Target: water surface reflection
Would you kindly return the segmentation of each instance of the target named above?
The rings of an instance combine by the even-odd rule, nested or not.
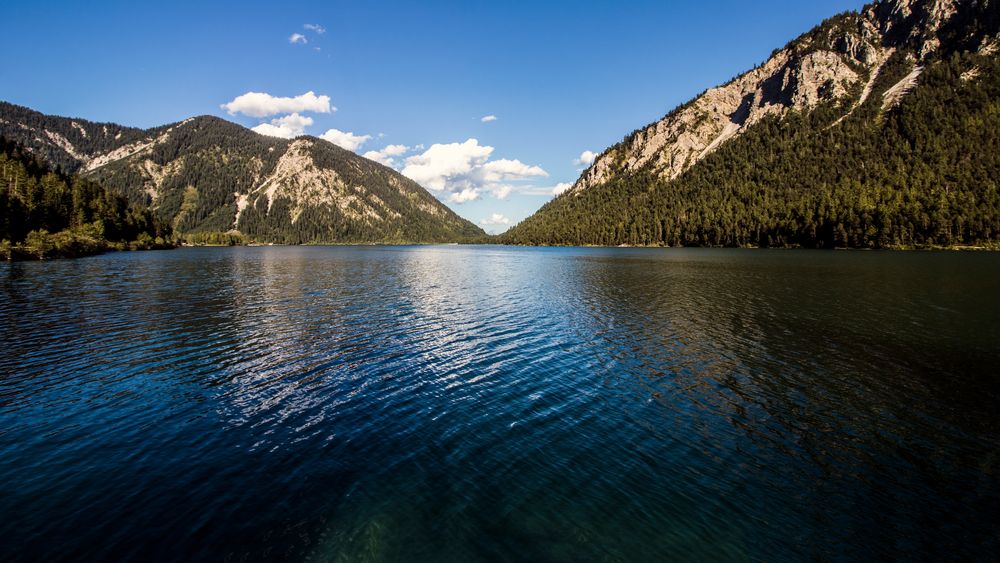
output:
[[[803,559],[940,556],[982,559],[997,546],[991,516],[999,507],[996,468],[1000,261],[992,254],[842,253],[763,251],[399,247],[197,249],[102,256],[78,261],[0,265],[0,531],[4,558],[495,560]]]

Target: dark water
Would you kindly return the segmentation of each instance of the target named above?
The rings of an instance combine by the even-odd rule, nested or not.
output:
[[[989,560],[998,549],[1000,408],[1000,254],[678,250],[615,250],[424,247],[420,248],[245,248],[114,254],[72,261],[0,265],[0,560],[181,560],[594,561],[872,559]]]

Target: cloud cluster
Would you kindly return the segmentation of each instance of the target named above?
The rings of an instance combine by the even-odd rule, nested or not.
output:
[[[490,122],[497,121],[497,117],[498,116],[490,114],[492,115],[487,115],[481,118],[481,122],[486,123]]]
[[[569,190],[573,184],[565,182],[561,182],[554,185],[544,186],[530,185],[518,186],[517,193],[521,195],[547,197],[557,196]]]
[[[477,139],[469,139],[463,143],[434,144],[422,154],[408,158],[402,173],[424,186],[435,191],[443,191],[449,184],[468,183],[468,177],[474,170],[481,169],[493,151],[493,147],[479,146]]]
[[[364,144],[371,139],[371,135],[356,135],[352,132],[346,132],[331,128],[321,135],[320,138],[330,142],[347,150],[354,151],[358,150]]]
[[[310,42],[308,37],[302,33],[294,32],[289,36],[288,41],[289,43],[294,45],[296,44],[305,45]],[[317,36],[321,36],[326,33],[326,29],[319,24],[311,23],[307,23],[302,26],[307,32],[311,32]],[[316,52],[321,52],[322,48],[315,46],[311,49]],[[314,37],[316,40],[318,37]]]
[[[387,166],[395,168],[397,163],[393,157],[401,156],[410,150],[410,147],[399,144],[391,144],[378,151],[367,151],[362,156],[380,163]]]
[[[407,158],[401,172],[423,186],[444,196],[451,202],[462,203],[479,199],[485,191],[500,199],[504,199],[516,188],[508,182],[516,182],[535,177],[548,177],[547,172],[539,167],[525,164],[517,160],[502,159],[490,161],[490,157],[494,151],[493,147],[480,145],[477,140],[471,138],[462,143],[433,144],[422,153]]]
[[[511,222],[511,220],[505,216],[499,213],[494,213],[489,217],[480,221],[480,224],[486,226],[492,226],[509,225]]]
[[[317,96],[314,92],[310,91],[299,96],[293,97],[276,97],[266,93],[254,92],[248,92],[220,106],[231,115],[241,114],[252,117],[266,117],[281,114],[289,114],[309,111],[319,113],[330,113],[338,110],[331,105],[329,96],[323,95]]]
[[[597,158],[598,154],[594,152],[589,150],[584,150],[580,155],[574,162],[575,164],[588,166],[592,164]]]
[[[260,134],[289,139],[305,134],[305,127],[313,125],[313,118],[302,116],[296,112],[289,115],[271,120],[270,123],[262,123],[252,128],[252,130]]]
[[[465,142],[440,143],[425,147],[422,143],[411,147],[400,144],[389,144],[379,150],[368,150],[362,156],[395,169],[433,192],[440,198],[455,203],[463,203],[480,199],[486,193],[502,201],[515,192],[527,195],[557,195],[568,189],[569,185],[559,184],[553,188],[542,188],[530,184],[531,179],[548,177],[548,173],[540,166],[527,164],[515,159],[491,159],[495,149],[491,146],[480,145],[477,139],[469,138]],[[330,104],[330,97],[310,91],[298,96],[281,97],[261,92],[247,92],[220,106],[231,115],[239,114],[259,118],[272,118],[255,126],[251,129],[260,134],[289,139],[306,134],[306,128],[314,125],[314,118],[302,114],[307,112],[330,113],[338,110]],[[372,139],[372,135],[362,134],[331,128],[318,137],[353,152],[357,152]],[[482,118],[483,123],[497,120],[496,116],[490,115]],[[403,158],[413,150],[419,153]],[[323,32],[310,27],[305,27],[317,33]],[[587,151],[580,158],[594,154]]]
[[[478,190],[471,188],[465,188],[460,191],[450,194],[449,201],[459,204],[477,200],[480,198],[480,194]]]
[[[488,182],[495,182],[505,180],[513,180],[534,177],[548,177],[547,172],[538,166],[533,166],[527,165],[517,160],[501,159],[488,162],[483,165],[484,179]]]
[[[499,213],[495,213],[479,222],[480,225],[510,225],[510,220]]]
[[[479,224],[487,231],[493,234],[498,234],[508,229],[512,222],[511,219],[500,213],[492,213],[490,216],[479,221]]]

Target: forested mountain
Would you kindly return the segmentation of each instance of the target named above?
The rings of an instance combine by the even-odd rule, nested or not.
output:
[[[224,232],[261,242],[292,243],[353,242],[446,242],[475,240],[485,236],[481,229],[456,215],[415,182],[388,168],[313,136],[287,140],[264,136],[219,118],[204,116],[149,130],[44,115],[29,109],[0,102],[0,134],[20,143],[47,162],[65,172],[73,172],[97,182],[135,204],[151,207],[157,218],[188,239],[213,238]]]
[[[994,244],[1000,239],[1000,12],[998,0],[885,0],[832,18],[773,53],[767,62],[723,86],[709,90],[602,153],[571,188],[503,236],[504,241],[517,244],[688,245],[846,247],[895,247]]]
[[[58,256],[77,256],[102,252],[111,248],[148,248],[170,246],[170,229],[155,218],[148,209],[130,204],[125,197],[112,194],[91,180],[54,171],[23,147],[0,136],[0,259],[19,257],[44,258]]]

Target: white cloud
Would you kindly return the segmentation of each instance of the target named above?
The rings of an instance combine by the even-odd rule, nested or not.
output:
[[[241,114],[253,117],[265,117],[274,115],[309,111],[320,113],[329,113],[338,109],[330,105],[330,97],[325,95],[318,96],[310,91],[299,96],[293,97],[276,97],[266,93],[250,92],[237,97],[229,103],[224,104],[220,107],[227,111],[230,115]]]
[[[547,172],[538,166],[529,166],[517,160],[500,159],[483,164],[484,178],[487,182],[494,182],[502,180],[510,180],[523,179],[533,177],[548,177]]]
[[[453,193],[449,196],[449,201],[460,204],[463,203],[476,200],[480,198],[480,194],[478,190],[474,188],[465,188],[459,192]]]
[[[559,195],[569,190],[573,184],[563,182],[552,186],[521,185],[516,188],[516,192],[521,195],[532,196],[539,196],[550,197]]]
[[[304,128],[313,124],[313,118],[302,116],[297,113],[293,113],[289,115],[271,120],[270,123],[263,123],[251,129],[260,134],[289,139],[305,134]]]
[[[481,122],[486,123],[490,122],[497,121],[497,116],[490,114],[492,115],[487,115],[481,118]]]
[[[500,200],[505,200],[513,191],[514,187],[510,185],[499,185],[492,188],[491,192],[494,197]]]
[[[356,135],[352,132],[345,132],[331,128],[319,137],[343,148],[354,152],[371,139],[371,135]]]
[[[404,154],[409,151],[409,147],[404,145],[398,144],[396,145],[389,145],[382,149],[382,152],[389,156],[398,156]]]
[[[378,162],[386,166],[393,167],[395,163],[391,157],[387,157],[382,151],[366,151],[362,156],[365,158]]]
[[[508,225],[512,222],[510,219],[499,213],[494,213],[489,217],[480,221],[480,224],[486,226],[493,226]]]
[[[303,25],[303,28],[307,30],[312,31],[320,35],[325,34],[326,30],[325,28],[318,24],[307,23]]]
[[[478,199],[485,190],[500,199],[506,198],[516,188],[503,181],[522,181],[532,177],[547,176],[546,171],[539,167],[525,164],[517,160],[502,159],[493,161],[489,160],[494,151],[493,147],[480,145],[476,139],[469,139],[463,143],[433,144],[422,153],[407,158],[402,173],[429,189],[438,192],[445,192],[449,201],[460,203]]]
[[[574,162],[575,164],[580,165],[584,165],[588,166],[592,164],[597,158],[598,154],[594,152],[589,150],[584,150],[580,155]]]
[[[307,38],[303,35],[298,33],[294,33],[288,39],[289,43],[295,44],[299,43],[304,44],[308,43]]]
[[[393,157],[403,155],[411,149],[404,145],[398,144],[396,145],[389,145],[378,151],[368,151],[363,154],[364,157],[394,168],[396,167],[396,163]]]
[[[408,158],[402,173],[426,187],[436,191],[442,191],[451,184],[468,184],[468,176],[483,166],[493,151],[493,147],[479,145],[477,139],[468,139],[465,143],[434,144],[423,153]]]

